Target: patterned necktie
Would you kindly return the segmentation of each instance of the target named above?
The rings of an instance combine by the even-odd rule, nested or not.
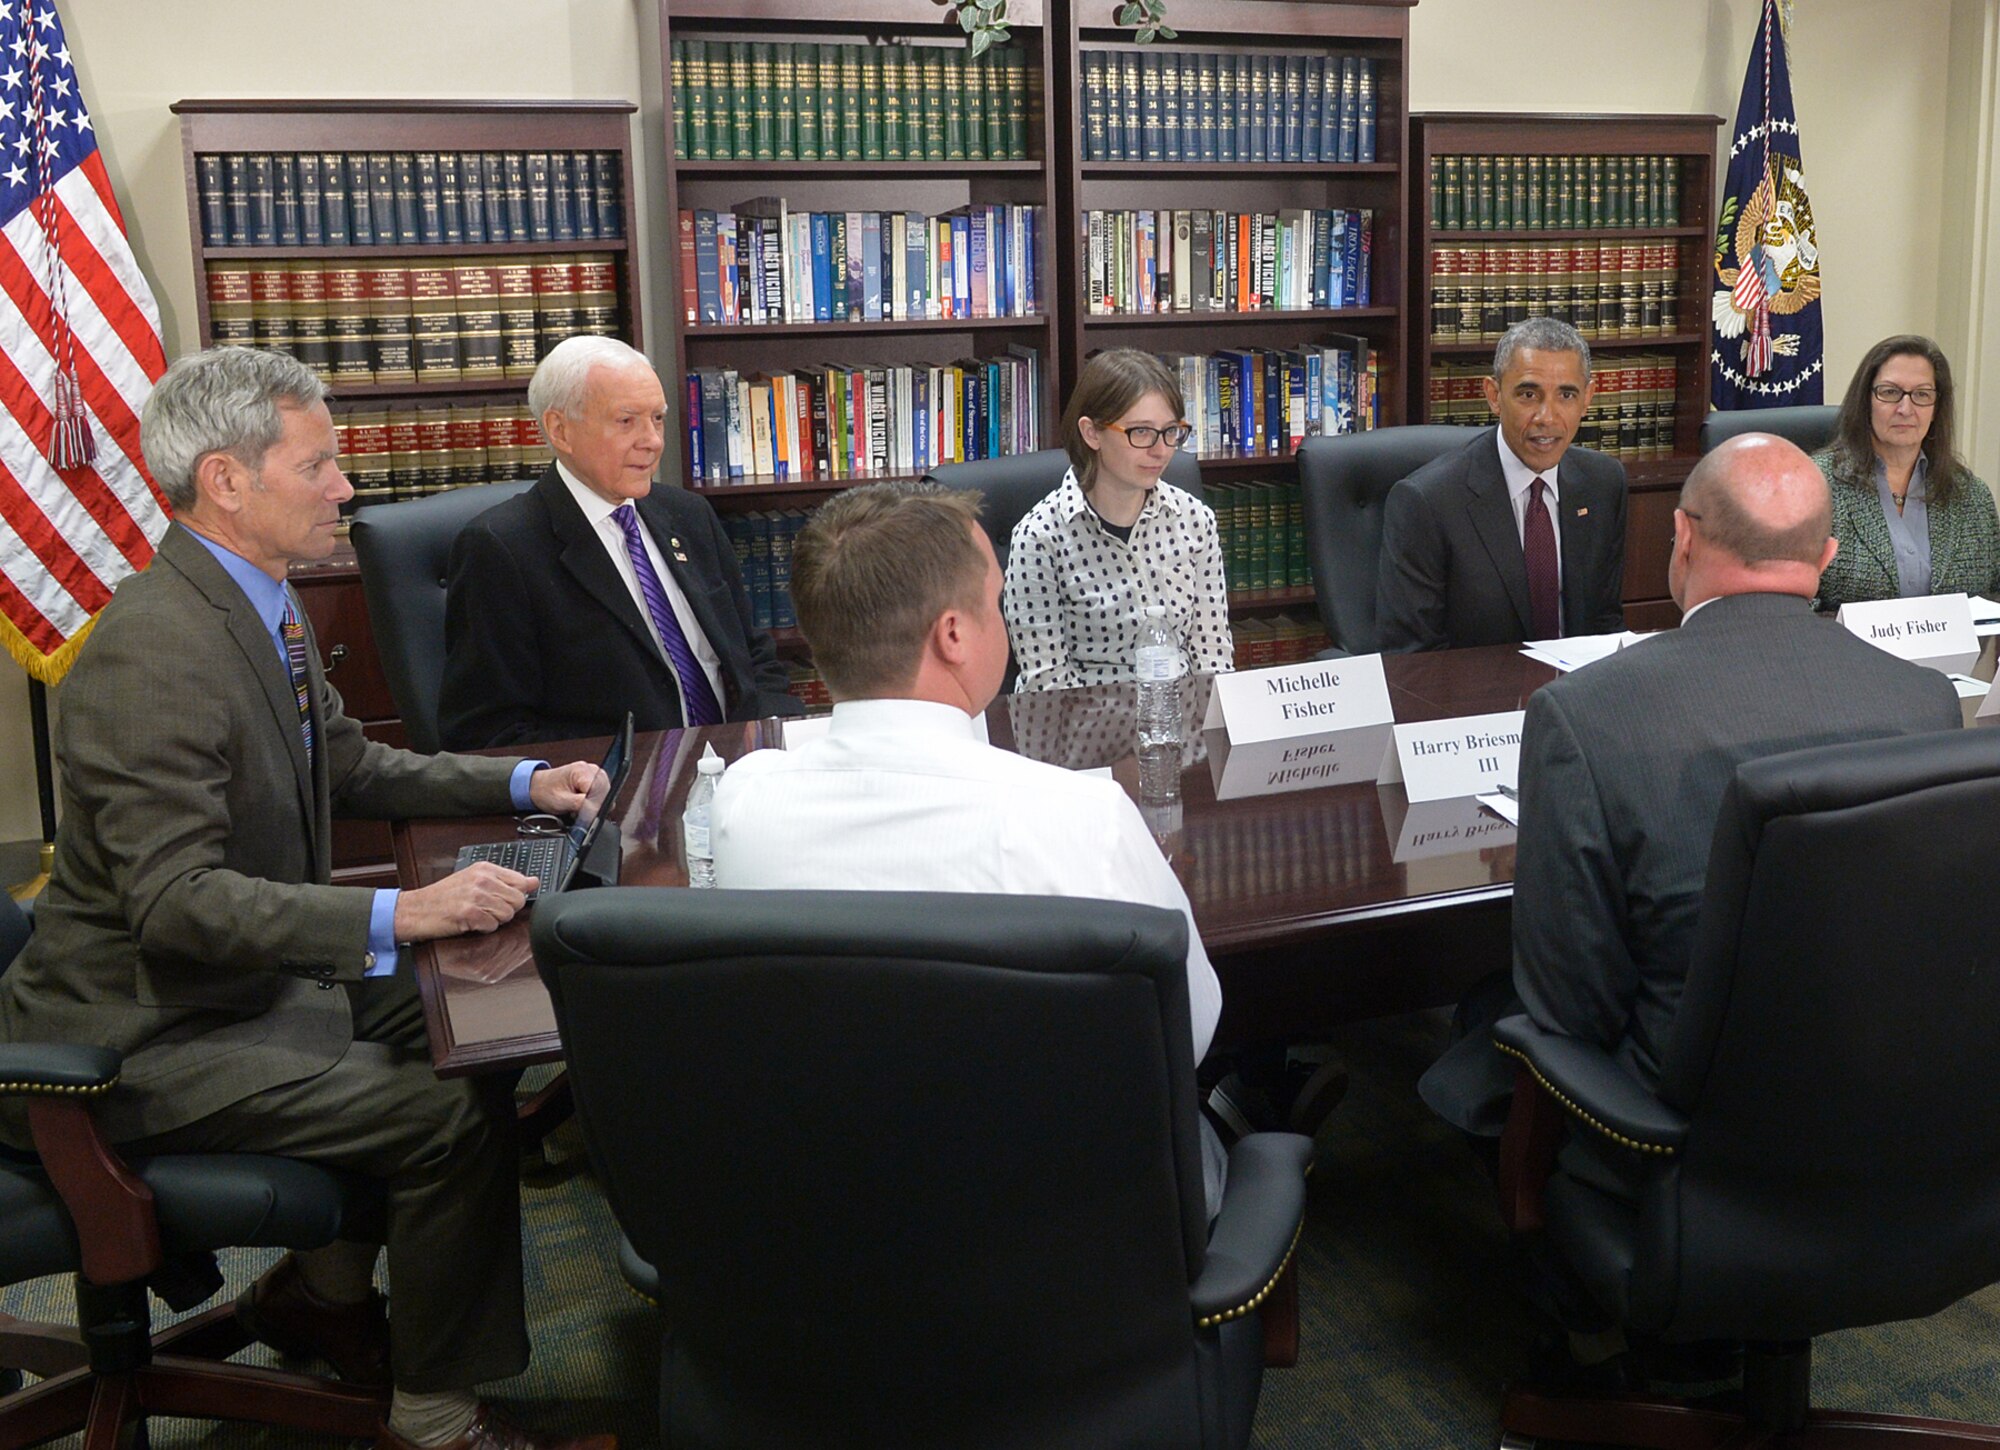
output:
[[[1523,544],[1530,599],[1533,638],[1552,639],[1561,637],[1561,599],[1557,552],[1551,515],[1543,497],[1546,485],[1540,476],[1533,481],[1525,516]]]
[[[611,516],[621,528],[644,601],[681,687],[687,726],[722,724],[723,714],[707,678],[685,636],[643,542],[635,509],[628,503],[617,508]]]
[[[299,711],[302,736],[309,762],[312,758],[313,742],[304,625],[287,597],[281,623],[281,632]]]

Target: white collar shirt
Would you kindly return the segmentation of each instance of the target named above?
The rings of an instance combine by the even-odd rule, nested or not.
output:
[[[1503,434],[1496,428],[1495,433],[1500,462],[1507,486],[1518,538],[1525,544],[1526,518],[1532,484],[1537,477],[1542,478],[1545,486],[1544,501],[1550,517],[1551,528],[1555,543],[1559,584],[1561,579],[1561,537],[1558,468],[1551,468],[1539,475],[1517,456],[1508,445]]]
[[[605,550],[634,603],[637,613],[662,657],[671,660],[644,599],[628,548],[626,536],[614,513],[620,507],[589,489],[558,459],[556,470]],[[658,544],[641,515],[639,534],[678,623],[718,702],[728,709],[719,657],[706,636],[677,577],[667,565]]]
[[[1162,604],[1179,635],[1189,673],[1214,674],[1232,671],[1234,654],[1219,533],[1213,510],[1186,492],[1162,480],[1148,497],[1126,542],[1111,534],[1090,505],[1073,471],[1016,525],[1011,538],[1002,604],[1018,669],[1017,692],[1131,681],[1141,622],[1148,604]]]

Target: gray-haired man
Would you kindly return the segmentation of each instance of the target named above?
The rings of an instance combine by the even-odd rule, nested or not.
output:
[[[1602,455],[1570,447],[1594,393],[1588,344],[1571,326],[1542,317],[1517,324],[1502,337],[1484,390],[1498,425],[1397,483],[1385,498],[1378,586],[1378,632],[1382,649],[1393,652],[1466,647],[1621,630],[1627,482],[1621,465]]]
[[[33,940],[0,986],[0,1038],[106,1044],[123,1054],[122,1078],[97,1111],[107,1135],[131,1152],[269,1152],[346,1168],[384,1180],[389,1196],[387,1243],[396,1310],[394,1342],[372,1280],[378,1246],[343,1242],[283,1259],[238,1301],[245,1327],[277,1349],[327,1358],[350,1380],[395,1386],[379,1447],[530,1450],[540,1445],[478,1403],[471,1388],[527,1365],[511,1104],[502,1084],[437,1079],[429,1065],[420,1006],[396,944],[493,929],[520,910],[533,879],[483,863],[420,890],[381,891],[329,885],[331,817],[575,810],[597,767],[411,754],[367,741],[325,681],[309,624],[284,578],[290,562],[325,557],[350,486],[338,467],[324,386],[290,357],[223,348],[179,360],[158,383],[143,411],[141,439],[150,470],[177,513],[149,566],[120,586],[65,683],[56,744],[65,810]],[[0,1138],[24,1146],[24,1122],[0,1117]]]

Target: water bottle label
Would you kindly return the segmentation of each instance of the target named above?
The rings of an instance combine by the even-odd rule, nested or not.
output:
[[[709,859],[712,855],[710,843],[710,827],[706,822],[684,821],[684,846],[686,858],[690,861],[698,859]]]
[[[1162,648],[1144,648],[1137,652],[1136,663],[1136,677],[1141,682],[1167,682],[1179,678],[1182,672],[1177,650]]]

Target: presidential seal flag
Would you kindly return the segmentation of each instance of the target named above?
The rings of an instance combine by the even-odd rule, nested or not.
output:
[[[139,410],[165,366],[158,309],[132,254],[53,0],[0,0],[0,284],[7,304],[0,308],[0,642],[37,681],[57,683],[118,582],[147,563],[168,521],[166,505],[140,461]]]
[[[1820,277],[1815,229],[1802,166],[1798,126],[1791,92],[1779,0],[1765,0],[1731,135],[1725,193],[1719,212],[1713,260],[1711,404],[1720,410],[1822,403],[1823,339]]]

